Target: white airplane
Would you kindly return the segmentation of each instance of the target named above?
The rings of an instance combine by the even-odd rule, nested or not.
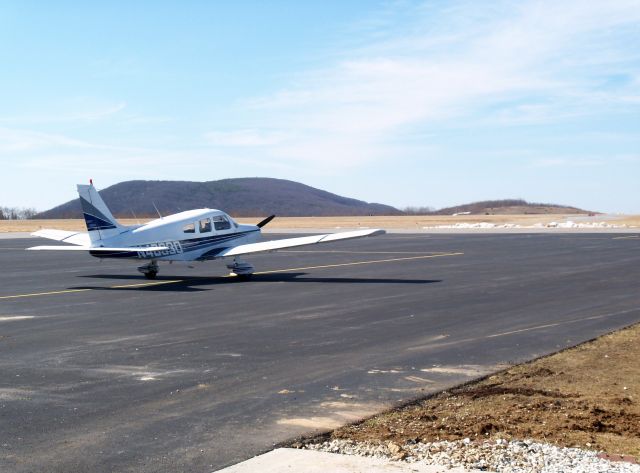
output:
[[[159,271],[158,261],[202,261],[233,257],[233,262],[226,265],[232,274],[248,280],[254,272],[254,267],[239,257],[260,252],[269,252],[281,249],[385,234],[383,229],[371,229],[260,242],[262,228],[273,219],[274,214],[255,225],[237,224],[227,213],[213,209],[199,209],[186,211],[160,218],[143,225],[125,226],[117,222],[90,180],[90,185],[77,185],[88,232],[76,232],[47,229],[36,231],[32,235],[71,244],[70,246],[34,246],[27,250],[88,251],[93,257],[146,260],[146,264],[137,268],[147,279],[154,279]]]

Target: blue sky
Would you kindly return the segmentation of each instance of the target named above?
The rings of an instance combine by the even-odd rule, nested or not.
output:
[[[43,210],[75,197],[75,184],[93,178],[99,188],[130,179],[214,180],[229,177],[268,176],[295,180],[339,194],[399,206],[445,206],[485,199],[520,197],[533,201],[556,202],[609,212],[640,213],[640,0],[596,1],[478,1],[174,2],[43,2],[0,1],[0,205],[31,206]]]

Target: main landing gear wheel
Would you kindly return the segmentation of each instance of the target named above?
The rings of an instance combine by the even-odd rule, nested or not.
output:
[[[233,264],[227,264],[227,268],[231,271],[230,275],[235,276],[242,281],[248,281],[254,273],[255,268],[250,264],[236,257],[233,261]]]
[[[156,261],[152,261],[145,265],[138,267],[138,271],[144,274],[145,278],[150,279],[150,280],[155,279],[159,271],[159,267]]]

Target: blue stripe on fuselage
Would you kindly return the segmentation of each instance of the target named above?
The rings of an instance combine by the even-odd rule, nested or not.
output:
[[[240,232],[222,235],[217,235],[213,236],[182,240],[180,242],[184,252],[194,251],[208,246],[215,243],[220,243],[236,239],[241,238],[248,234],[260,230],[249,230],[251,231]]]
[[[244,237],[249,234],[260,230],[249,230],[249,231],[233,233],[224,235],[215,235],[190,239],[180,240],[179,242],[182,247],[183,253],[187,253],[199,250],[204,250],[212,248],[196,259],[210,259],[214,258],[216,254],[230,247],[225,245],[223,248],[215,248],[216,245]],[[138,252],[126,251],[116,251],[110,252],[90,252],[91,255],[100,258],[124,258],[147,259],[160,259],[164,256],[151,256],[144,258],[138,258]],[[139,251],[144,252],[145,248],[141,246]]]

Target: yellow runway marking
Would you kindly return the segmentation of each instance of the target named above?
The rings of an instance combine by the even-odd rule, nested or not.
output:
[[[69,293],[84,292],[92,290],[92,289],[87,288],[85,289],[77,289],[65,290],[55,291],[36,293],[22,294],[18,295],[0,296],[0,299],[9,299],[22,298],[38,296],[52,295],[63,294]]]
[[[177,283],[186,281],[184,280],[164,280],[162,281],[158,281],[143,283],[132,284],[122,285],[110,286],[109,289],[131,288],[136,287],[144,287]]]
[[[314,266],[296,268],[292,268],[268,271],[259,272],[253,273],[257,275],[269,274],[293,271],[328,268],[360,265],[381,263],[402,261],[423,259],[447,256],[455,256],[462,255],[465,253],[459,252],[455,253],[445,253],[430,255],[425,255],[410,257],[397,258],[377,260],[334,264]]]
[[[533,332],[544,329],[588,321],[603,319],[620,316],[639,311],[640,307],[634,307],[634,308],[590,316],[575,318],[553,323],[544,324],[492,334],[460,339],[450,339],[442,342],[438,341],[424,345],[413,346],[408,348],[409,351],[420,350],[425,348],[442,347],[460,345],[465,343],[474,342],[527,332]]]
[[[349,254],[418,254],[423,255],[426,253],[423,251],[358,251],[336,250],[295,250],[279,250],[280,253],[326,253]],[[436,252],[432,252],[430,255],[441,254]]]
[[[623,315],[632,312],[638,311],[640,309],[636,307],[631,309],[585,317],[570,319],[559,322],[546,324],[498,333],[486,336],[486,338],[493,338],[520,333],[532,331],[564,325],[591,320],[595,320],[619,315]]]
[[[350,266],[402,261],[416,260],[448,256],[457,256],[465,254],[461,252],[455,252],[453,253],[444,253],[406,257],[354,262],[323,265],[283,269],[259,272],[253,273],[256,275],[261,275],[306,270]],[[119,289],[147,287],[159,285],[189,282],[191,280],[196,280],[196,278],[188,278],[184,279],[157,281],[140,283],[121,285],[109,286],[102,288],[85,288],[23,294],[16,295],[0,296],[0,300],[13,299],[42,296],[75,293],[91,291],[99,289]],[[227,275],[222,277],[231,277]]]
[[[80,289],[74,289],[55,291],[14,295],[4,296],[0,296],[0,300],[7,299],[12,299],[32,297],[51,295],[55,295],[72,293],[85,292],[95,290],[94,288],[84,288]],[[174,283],[181,282],[184,280],[171,280],[169,281],[158,281],[146,283],[142,283],[125,285],[110,286],[106,288],[113,289],[117,289],[133,287],[140,287]]]

